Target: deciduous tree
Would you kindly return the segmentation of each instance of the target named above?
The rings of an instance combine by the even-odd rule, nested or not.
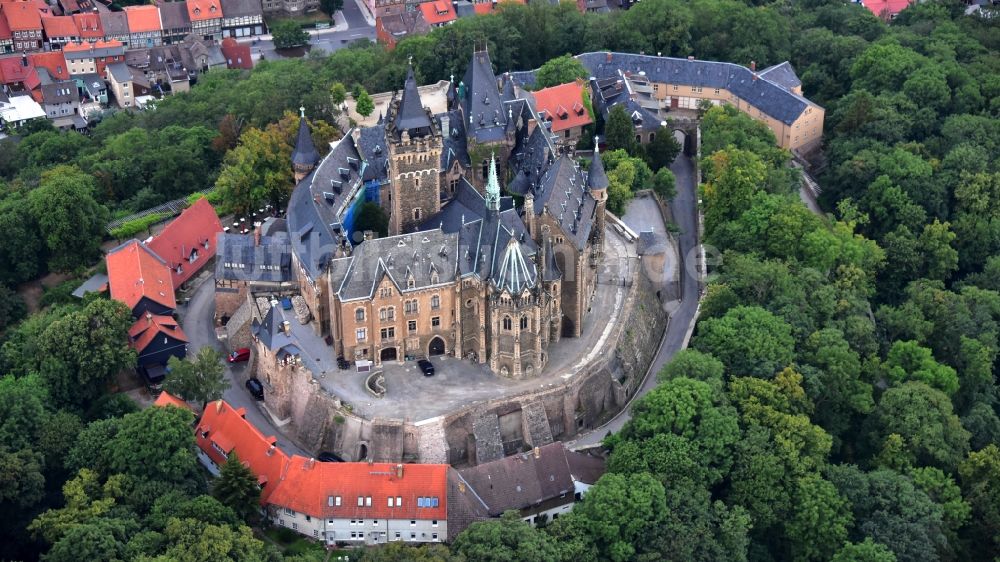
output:
[[[221,354],[210,346],[203,346],[194,358],[179,359],[173,356],[168,360],[169,373],[164,383],[164,390],[189,401],[198,402],[202,404],[221,398],[223,393],[229,386],[229,381],[225,375]]]
[[[222,466],[219,477],[212,484],[212,495],[223,504],[231,508],[246,521],[256,521],[260,511],[260,488],[257,478],[253,473],[239,458],[234,451]]]

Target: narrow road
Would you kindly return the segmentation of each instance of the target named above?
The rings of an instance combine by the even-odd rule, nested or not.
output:
[[[685,262],[681,270],[682,300],[669,322],[659,350],[640,389],[633,396],[632,401],[650,391],[656,384],[656,373],[680,350],[686,347],[687,333],[698,308],[699,292],[696,261],[698,249],[697,210],[697,191],[694,166],[690,158],[681,153],[670,167],[676,178],[677,194],[670,205],[680,232],[678,236],[679,248]],[[630,418],[631,401],[620,413],[605,424],[566,444],[573,448],[585,448],[598,445],[607,434],[619,431]]]
[[[202,346],[209,345],[225,355],[228,350],[217,340],[214,328],[214,278],[210,278],[197,289],[188,303],[179,305],[177,310],[181,318],[182,327],[189,339],[188,357],[193,357]],[[225,372],[230,381],[230,387],[223,393],[223,399],[234,407],[246,409],[246,418],[266,436],[274,436],[278,438],[278,445],[287,455],[297,454],[309,457],[314,456],[293,443],[273,425],[268,415],[263,412],[257,402],[244,387],[245,371],[248,367],[248,363],[240,363],[233,365],[226,363]]]

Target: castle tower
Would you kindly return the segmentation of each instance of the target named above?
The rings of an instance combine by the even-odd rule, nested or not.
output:
[[[390,215],[390,236],[414,230],[425,220],[440,210],[440,163],[443,141],[440,133],[431,117],[430,111],[422,106],[411,65],[408,71],[401,98],[392,102],[385,119],[389,158],[389,178],[390,182],[389,201],[383,201]]]
[[[466,177],[482,194],[487,178],[487,168],[489,163],[485,156],[487,150],[499,156],[499,174],[501,178],[507,178],[507,163],[510,152],[514,146],[514,128],[508,126],[511,116],[509,107],[504,104],[492,66],[488,51],[484,49],[474,52],[463,79],[458,88],[459,99],[467,140],[467,147],[471,160],[471,173]]]
[[[496,167],[496,160],[495,156],[491,156],[485,199],[487,212],[499,212],[500,195],[500,191]]]
[[[594,250],[597,255],[603,254],[603,245],[605,233],[605,227],[607,192],[609,181],[604,168],[596,137],[595,139],[595,148],[591,164],[588,171],[587,186],[591,195],[596,201],[594,239]]]
[[[292,155],[292,160],[294,179],[296,184],[312,172],[320,158],[312,140],[310,130],[305,115],[305,108],[300,106],[300,121],[295,146]]]

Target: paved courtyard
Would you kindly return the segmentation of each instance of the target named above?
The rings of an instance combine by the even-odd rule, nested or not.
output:
[[[366,390],[364,384],[368,374],[336,369],[331,349],[327,346],[325,356],[303,359],[306,366],[312,367],[323,387],[350,404],[356,413],[369,418],[378,417],[418,421],[441,415],[466,405],[556,385],[571,377],[581,367],[593,361],[620,314],[627,290],[622,281],[636,272],[635,246],[627,243],[609,228],[604,261],[598,272],[598,285],[591,311],[586,316],[580,338],[564,338],[549,348],[549,363],[539,376],[525,380],[511,380],[492,374],[486,366],[450,357],[433,357],[436,373],[433,377],[424,377],[419,371],[415,361],[383,364],[387,395],[379,400]],[[310,351],[321,351],[308,344]],[[312,330],[303,325],[301,332]],[[323,343],[315,337],[317,345]]]

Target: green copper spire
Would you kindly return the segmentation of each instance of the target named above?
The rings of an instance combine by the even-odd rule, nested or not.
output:
[[[492,211],[499,211],[500,191],[495,162],[495,155],[491,155],[491,159],[487,186],[486,187],[486,209]]]

